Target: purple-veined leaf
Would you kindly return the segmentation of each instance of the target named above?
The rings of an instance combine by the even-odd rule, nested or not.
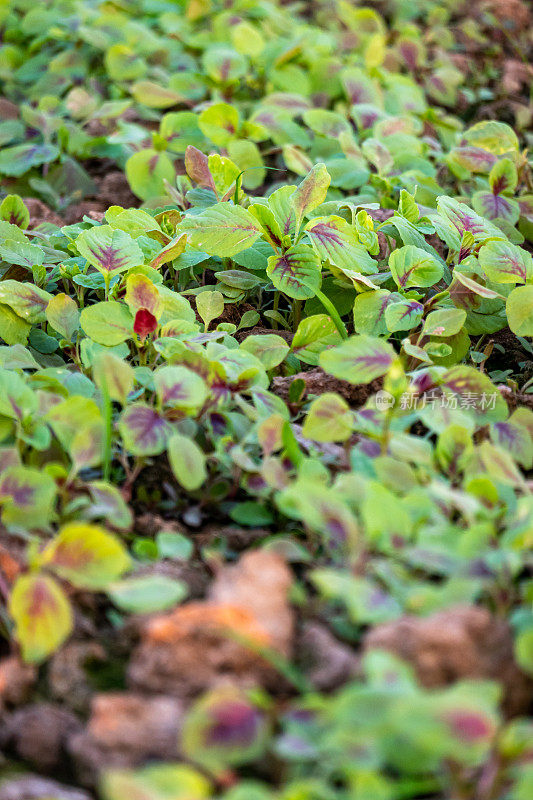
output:
[[[290,185],[281,187],[272,193],[268,199],[268,206],[272,211],[283,236],[293,237],[296,231],[296,214],[292,202],[292,197],[295,191],[295,187]]]
[[[268,260],[267,273],[275,287],[293,299],[307,299],[314,296],[316,290],[321,288],[321,268],[315,253],[309,246],[299,244],[292,247],[281,255],[271,256]]]
[[[23,230],[27,230],[30,220],[29,212],[22,199],[19,195],[10,194],[6,196],[0,204],[0,219],[14,225]]]
[[[46,321],[46,307],[52,298],[51,294],[33,284],[20,282],[15,280],[0,281],[0,303],[11,307],[16,314],[28,323],[33,324]]]
[[[389,303],[385,309],[385,320],[387,328],[391,332],[402,330],[410,330],[416,327],[422,318],[424,309],[423,305],[415,300],[402,299],[401,301]]]
[[[406,245],[393,251],[389,258],[389,266],[393,277],[397,285],[403,289],[411,287],[430,287],[439,281],[443,274],[443,266],[434,256],[422,249],[413,245]]]
[[[296,229],[298,230],[303,217],[324,202],[331,179],[324,163],[319,163],[314,166],[299,185],[291,196],[291,203],[295,212],[296,220]]]
[[[81,522],[72,522],[63,526],[55,537],[45,548],[40,557],[41,563],[61,577],[80,588],[95,590],[105,589],[110,582],[117,579],[129,568],[131,563],[127,551],[119,538],[98,525]]]
[[[203,379],[195,372],[183,366],[164,366],[156,370],[154,374],[154,382],[157,395],[161,407],[167,407],[188,413],[193,413],[201,407],[207,398],[207,387]]]
[[[144,264],[144,255],[135,240],[128,234],[121,230],[115,229],[108,224],[94,227],[82,232],[77,238],[75,244],[80,254],[94,267],[103,274],[115,275],[140,265]]]
[[[332,392],[326,392],[318,397],[312,402],[302,428],[303,436],[318,442],[331,442],[344,441],[351,436],[353,425],[353,416],[347,403],[341,396]]]
[[[5,238],[0,244],[0,257],[10,265],[17,265],[25,267],[31,271],[33,265],[41,265],[44,260],[44,251],[38,246],[30,243],[29,241],[21,242],[16,239]]]
[[[27,574],[19,577],[14,585],[9,604],[9,612],[15,623],[15,635],[20,644],[24,660],[28,662],[40,662],[57,649],[70,634],[73,627],[73,615],[69,602],[59,584],[52,578],[43,574]]]
[[[497,388],[484,373],[480,372],[473,367],[465,365],[457,365],[446,372],[442,379],[441,384],[443,390],[457,396],[458,406],[462,409],[471,411],[481,418],[483,422],[495,422],[505,420],[508,415],[507,405]]]
[[[397,293],[393,293],[386,289],[377,289],[373,291],[364,291],[357,295],[354,302],[353,312],[354,328],[357,333],[375,336],[387,334],[388,331],[385,314],[388,306],[403,299],[401,294]]]
[[[118,345],[133,337],[133,328],[134,320],[126,305],[116,301],[107,301],[94,304],[83,309],[80,315],[80,324],[82,329],[90,339],[99,344],[111,347]]]
[[[33,167],[53,161],[59,156],[59,151],[56,146],[48,144],[21,144],[15,146],[4,148],[0,154],[0,173],[11,176],[18,176],[22,175]]]
[[[491,241],[481,247],[479,254],[479,262],[488,279],[497,283],[508,284],[524,283],[533,276],[533,260],[531,254],[521,248],[506,241]]]
[[[359,335],[351,337],[336,347],[322,353],[319,362],[324,370],[335,377],[346,380],[354,384],[366,384],[386,373],[395,359],[396,355],[392,345],[382,339],[366,335]]]
[[[504,193],[513,194],[516,189],[518,181],[517,169],[515,163],[510,158],[504,158],[497,161],[492,168],[489,175],[489,182],[491,191],[495,194],[500,194]]]
[[[520,215],[520,208],[518,204],[514,199],[488,191],[478,191],[472,197],[472,205],[477,212],[487,219],[492,220],[500,219],[505,221],[514,226],[518,220]]]
[[[511,455],[515,461],[527,470],[531,469],[533,462],[533,441],[528,429],[511,421],[497,422],[491,426],[491,437],[494,443],[499,446]]]
[[[56,484],[48,474],[39,469],[21,466],[13,466],[7,468],[0,477],[0,504],[2,508],[2,520],[5,525],[12,525],[29,528],[42,528],[47,526],[53,516],[53,508],[56,496]]]
[[[126,292],[124,299],[131,313],[135,314],[141,309],[147,310],[157,319],[161,316],[163,309],[163,302],[157,288],[149,278],[141,274],[130,274],[126,280]]]
[[[502,238],[502,233],[500,229],[482,217],[463,203],[461,203],[453,198],[445,196],[440,196],[437,200],[437,206],[438,210],[453,226],[459,233],[462,236],[465,231],[470,231],[477,243],[491,237]]]
[[[481,298],[492,299],[505,299],[499,293],[482,285],[472,278],[466,275],[456,268],[453,273],[452,283],[449,285],[450,297],[456,306],[468,310],[477,308],[481,302]]]
[[[86,486],[92,501],[88,507],[83,512],[85,517],[90,520],[99,519],[106,520],[108,524],[117,529],[126,530],[131,528],[133,520],[133,514],[118,488],[112,484],[102,480],[89,482]]]
[[[170,426],[162,416],[152,407],[142,402],[137,402],[128,406],[123,413],[119,421],[118,426],[124,445],[128,453],[141,456],[156,455],[164,451],[170,431]]]
[[[221,257],[230,257],[249,247],[258,239],[262,232],[260,223],[249,211],[241,206],[236,206],[225,202],[211,206],[199,214],[185,217],[177,227],[177,232],[186,233],[190,244],[194,247],[198,248],[211,255],[217,255]]]
[[[484,149],[477,147],[467,145],[463,145],[453,149],[450,154],[451,159],[470,172],[475,173],[489,173],[491,169],[497,161],[496,156]]]
[[[185,250],[187,239],[186,234],[181,234],[174,238],[169,244],[165,246],[157,256],[151,261],[150,266],[154,269],[158,269],[163,265],[173,260],[181,255]]]
[[[355,270],[364,274],[372,274],[378,271],[377,263],[371,258],[366,250],[359,242],[356,229],[341,217],[335,216],[314,218],[305,227],[306,232],[317,255],[323,261],[328,260],[337,267]]]

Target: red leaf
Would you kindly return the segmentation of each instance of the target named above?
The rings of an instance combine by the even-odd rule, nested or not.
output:
[[[149,334],[155,332],[157,328],[157,319],[147,308],[140,308],[135,315],[134,326],[134,331],[143,342]]]

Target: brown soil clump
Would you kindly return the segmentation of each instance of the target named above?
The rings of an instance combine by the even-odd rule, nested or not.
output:
[[[422,685],[428,688],[442,687],[464,679],[491,680],[500,682],[505,690],[504,709],[511,716],[527,711],[533,698],[533,682],[521,672],[514,661],[512,636],[508,625],[504,620],[494,617],[486,608],[464,606],[438,612],[426,618],[406,616],[396,621],[377,626],[366,635],[363,650],[384,649],[412,664]]]
[[[282,559],[273,553],[257,551],[245,554],[236,565],[222,568],[213,583],[206,601],[189,603],[168,614],[157,615],[150,620],[141,635],[141,643],[134,652],[129,666],[129,682],[137,690],[156,692],[188,698],[229,678],[244,686],[263,685],[279,689],[280,679],[276,671],[259,653],[262,647],[269,647],[286,657],[290,655],[294,622],[287,596],[291,581],[291,573]]]
[[[383,382],[379,379],[375,380],[369,384],[354,385],[346,381],[337,379],[324,372],[319,366],[287,377],[274,377],[272,385],[272,391],[287,403],[291,383],[297,379],[302,379],[305,384],[305,395],[319,395],[329,392],[335,392],[339,394],[354,407],[359,407],[365,404],[367,400],[381,388]]]
[[[182,705],[175,698],[160,696],[150,697],[122,692],[98,694],[93,698],[90,717],[86,728],[71,738],[68,747],[83,785],[92,783],[102,769],[111,767],[126,768],[138,766],[151,759],[172,760],[177,757],[178,736],[181,728],[183,713]]]

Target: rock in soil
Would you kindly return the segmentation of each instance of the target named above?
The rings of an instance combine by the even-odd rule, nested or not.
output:
[[[17,758],[46,773],[64,767],[67,741],[81,729],[81,724],[73,714],[57,705],[49,703],[37,703],[16,711],[7,718],[0,734],[0,743],[6,752],[14,754]]]
[[[293,634],[294,616],[288,602],[288,593],[291,583],[291,573],[284,561],[274,553],[255,551],[243,555],[236,565],[222,568],[212,584],[206,601],[189,603],[170,613],[155,616],[146,625],[141,635],[141,642],[133,653],[128,672],[130,684],[136,689],[189,698],[228,679],[245,686],[262,685],[279,690],[282,684],[279,674],[260,654],[261,647],[267,646],[285,657],[290,657]],[[252,643],[250,648],[242,640]]]
[[[97,641],[70,641],[56,652],[53,656],[48,667],[48,685],[52,696],[77,712],[87,712],[93,692],[85,668],[91,663],[103,663],[106,659],[105,649]]]
[[[522,713],[527,710],[533,699],[533,682],[521,672],[514,661],[512,636],[509,626],[505,621],[494,616],[485,608],[463,606],[438,612],[426,618],[407,616],[395,621],[377,626],[366,635],[363,645],[365,651],[376,648],[386,650],[411,663],[422,685],[428,688],[441,687],[463,679],[492,680],[499,682],[504,688],[504,710],[511,716]]]
[[[157,696],[150,697],[124,692],[98,694],[93,698],[90,718],[85,729],[70,738],[68,749],[74,762],[79,779],[85,785],[93,785],[101,770],[111,767],[120,768],[136,767],[150,760],[175,760],[178,754],[178,740],[183,718],[183,705],[173,697]]]
[[[63,785],[54,780],[48,779],[39,776],[27,775],[25,777],[9,779],[0,785],[0,800],[92,800],[91,795],[79,789]]]
[[[0,710],[20,705],[27,700],[36,681],[37,677],[37,671],[34,665],[26,664],[17,656],[11,656],[0,660]]]
[[[43,223],[50,223],[55,225],[61,227],[65,224],[61,217],[40,200],[36,198],[29,197],[23,199],[30,215],[29,229],[35,228]]]
[[[298,660],[309,681],[315,689],[322,691],[330,691],[338,688],[356,675],[359,670],[359,659],[349,647],[336,639],[327,627],[317,622],[308,622],[303,627],[298,639],[297,648]]]
[[[327,392],[335,392],[339,394],[354,407],[359,407],[365,404],[368,399],[382,387],[382,380],[378,379],[369,384],[354,385],[346,381],[338,379],[324,372],[319,366],[287,377],[274,377],[271,390],[285,402],[288,402],[290,384],[297,379],[302,379],[305,384],[305,394],[320,395]]]

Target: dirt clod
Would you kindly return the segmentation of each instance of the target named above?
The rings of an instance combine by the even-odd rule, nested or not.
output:
[[[258,551],[245,554],[235,566],[224,567],[216,577],[206,601],[189,603],[170,613],[156,616],[147,624],[131,660],[129,670],[129,681],[136,690],[159,692],[185,698],[191,697],[227,678],[248,686],[259,684],[279,688],[280,680],[275,670],[256,650],[267,645],[287,657],[290,653],[293,629],[293,614],[288,604],[287,596],[291,581],[291,573],[282,559],[275,554]],[[253,642],[253,649],[243,644],[242,640]]]
[[[53,780],[37,776],[27,775],[23,777],[8,780],[0,785],[0,800],[47,800],[52,797],[55,800],[92,800],[91,796],[83,790],[61,784]]]
[[[150,697],[122,692],[98,694],[93,698],[90,717],[86,728],[71,738],[68,748],[72,756],[82,783],[87,784],[92,783],[101,769],[111,767],[135,767],[151,759],[171,760],[177,757],[178,736],[183,716],[182,704],[174,698],[161,696]]]
[[[506,622],[493,616],[486,608],[464,606],[441,611],[425,618],[405,616],[396,621],[379,625],[367,634],[364,641],[364,650],[384,649],[412,664],[422,685],[429,688],[444,686],[462,679],[498,680],[505,688],[504,707],[508,714],[515,715],[527,709],[533,698],[533,682],[521,673],[513,659],[513,642],[510,629]]]
[[[16,710],[4,723],[0,741],[4,749],[39,770],[48,773],[64,765],[66,743],[80,729],[81,724],[73,714],[57,705],[49,703],[38,703]]]
[[[26,664],[17,656],[11,656],[0,660],[0,709],[7,707],[20,705],[28,699],[32,688],[36,680],[37,672],[34,665]]]
[[[337,392],[354,407],[360,407],[376,392],[381,388],[382,381],[378,379],[369,384],[354,385],[346,381],[337,379],[323,371],[320,367],[298,373],[292,376],[273,378],[272,391],[287,403],[291,383],[297,379],[302,379],[306,385],[305,393],[309,395],[320,395],[326,392]]]
[[[359,660],[353,651],[346,645],[338,641],[326,627],[316,622],[309,622],[304,625],[298,640],[297,650],[300,662],[311,684],[317,689],[323,691],[332,691],[345,683],[358,672]]]

